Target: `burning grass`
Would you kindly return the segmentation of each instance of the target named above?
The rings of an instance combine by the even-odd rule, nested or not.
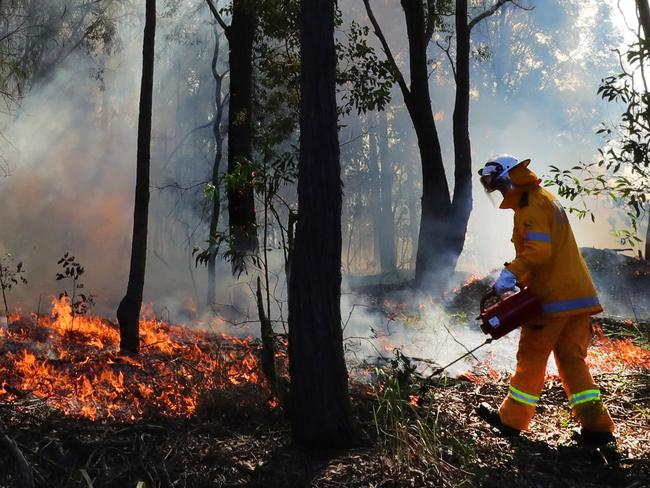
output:
[[[2,343],[0,359],[0,402],[13,402],[27,397],[42,399],[51,407],[69,416],[91,419],[110,419],[132,421],[143,416],[158,415],[188,418],[196,411],[198,399],[202,392],[247,383],[264,386],[259,374],[256,343],[250,338],[239,338],[196,331],[180,326],[173,326],[151,317],[141,320],[142,354],[135,356],[119,354],[119,331],[113,323],[97,317],[73,315],[67,297],[53,301],[52,315],[39,317],[14,315]]]

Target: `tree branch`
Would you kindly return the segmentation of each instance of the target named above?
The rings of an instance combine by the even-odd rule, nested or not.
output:
[[[392,68],[397,79],[397,81],[403,93],[404,98],[410,97],[410,91],[399,68],[391,51],[387,41],[371,8],[368,0],[363,0],[369,19],[373,27],[375,33],[381,44],[387,58]]]
[[[444,52],[449,61],[455,81],[457,78],[455,64],[453,59],[450,53],[451,45],[451,35],[450,35],[446,37],[447,45],[445,48],[439,41],[436,41],[436,45]]]
[[[530,11],[535,7],[527,7],[520,4],[515,0],[498,0],[492,7],[478,15],[469,22],[468,27],[471,33],[472,28],[477,24],[486,18],[491,16],[507,3],[511,3],[515,6],[523,10]]]
[[[227,38],[229,38],[230,34],[230,27],[224,21],[217,9],[212,0],[205,0],[211,12],[216,20],[224,31]]]

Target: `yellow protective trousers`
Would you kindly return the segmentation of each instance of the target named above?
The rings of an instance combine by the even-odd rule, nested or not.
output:
[[[574,415],[585,431],[613,432],[614,424],[602,401],[600,392],[593,380],[585,360],[592,333],[590,315],[575,315],[560,317],[544,317],[522,327],[517,357],[516,371],[511,378],[509,392],[499,408],[500,419],[505,425],[521,430],[526,430],[534,414],[536,405],[545,381],[546,367],[549,355],[553,352],[561,380]]]

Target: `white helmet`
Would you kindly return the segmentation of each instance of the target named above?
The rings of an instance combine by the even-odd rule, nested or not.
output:
[[[530,158],[520,161],[513,155],[503,154],[496,157],[489,159],[485,164],[477,173],[481,176],[480,180],[486,191],[490,193],[498,189],[503,189],[509,187],[509,180],[508,173],[515,167],[522,164],[526,166],[530,163]]]

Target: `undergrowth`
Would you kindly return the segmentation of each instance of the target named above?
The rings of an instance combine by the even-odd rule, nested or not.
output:
[[[396,351],[396,357],[387,369],[377,369],[374,390],[373,420],[380,445],[388,455],[383,459],[392,477],[403,480],[414,486],[462,486],[471,482],[471,474],[462,468],[469,465],[473,457],[473,446],[456,438],[450,429],[445,429],[444,414],[444,405],[437,403],[424,392],[423,386],[425,380],[420,376],[407,357]]]

